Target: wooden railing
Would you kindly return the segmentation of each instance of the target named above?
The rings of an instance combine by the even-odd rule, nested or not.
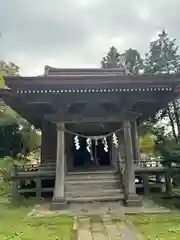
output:
[[[141,161],[138,163],[134,162],[135,178],[140,181],[136,183],[136,188],[138,189],[143,188],[145,194],[149,194],[152,189],[161,189],[164,184],[165,186],[166,191],[169,195],[172,191],[172,188],[171,179],[174,173],[179,172],[180,168],[178,167],[171,167],[173,168],[166,167],[162,165],[161,161],[157,160],[149,161]],[[124,176],[124,167],[125,165],[124,161],[120,160],[119,163],[119,167],[121,174],[121,176]],[[164,181],[161,180],[164,179]]]
[[[46,164],[38,165],[40,164],[36,164],[34,165],[14,166],[11,172],[12,190],[12,195],[13,199],[15,199],[19,198],[22,193],[24,194],[29,193],[35,193],[37,198],[40,199],[43,193],[49,192],[53,192],[54,187],[43,187],[43,183],[42,185],[43,180],[55,180],[55,164]],[[30,189],[25,187],[31,184],[32,186]]]
[[[11,173],[12,187],[12,194],[14,199],[18,199],[21,194],[31,193],[35,193],[37,198],[41,198],[42,193],[53,192],[54,187],[43,187],[43,180],[55,180],[55,174],[56,176],[55,167],[55,163],[50,163],[48,164],[41,164],[18,166],[14,166]],[[139,164],[135,164],[135,173],[136,177],[142,179],[142,182],[136,184],[136,188],[144,188],[144,192],[147,193],[153,188],[161,188],[163,182],[154,182],[154,183],[150,181],[150,176],[154,176],[154,180],[157,175],[161,176],[165,179],[166,191],[171,193],[171,177],[174,171],[179,171],[179,168],[172,168],[170,169],[161,165],[159,161],[153,161],[153,164],[149,164],[149,160],[148,162],[141,161]],[[118,168],[120,173],[121,181],[123,184],[124,162],[120,160],[119,163],[117,159]],[[26,188],[26,186],[31,183],[33,183],[31,188]]]
[[[53,163],[50,163],[46,164],[32,164],[18,165],[14,165],[12,169],[11,176],[12,177],[17,176],[22,174],[20,173],[36,172],[42,170],[47,170],[54,169],[55,171],[55,166],[57,166]]]
[[[139,167],[143,167],[142,168],[146,167],[150,168],[148,167],[154,167],[152,168],[157,167],[161,167],[163,166],[161,162],[162,161],[157,160],[149,161],[151,160],[146,161],[142,160],[140,162],[136,162],[138,161],[136,160],[133,161],[134,165],[135,165]],[[119,165],[124,166],[125,162],[124,160],[119,160]]]

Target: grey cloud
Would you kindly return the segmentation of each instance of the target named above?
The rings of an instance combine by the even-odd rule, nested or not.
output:
[[[12,6],[8,3],[5,3],[4,10],[6,13],[4,17],[1,16],[0,27],[4,38],[11,49],[15,47],[17,51],[17,49],[31,51],[43,51],[47,52],[60,49],[63,49],[67,47],[73,47],[78,44],[82,44],[88,40],[88,30],[86,30],[86,26],[84,21],[79,18],[78,13],[75,8],[71,8],[67,4],[63,4],[63,0],[60,5],[54,4],[45,4],[53,1],[38,1],[42,3],[41,4],[33,6],[26,4],[34,1],[30,1],[22,0],[24,1],[19,1],[18,0],[19,4]],[[53,2],[59,2],[58,0]],[[20,2],[23,4],[21,6]]]
[[[81,7],[76,0],[5,0],[0,0],[0,31],[2,34],[0,41],[0,55],[5,58],[14,59],[26,59],[23,63],[23,69],[27,63],[30,66],[26,69],[31,69],[44,59],[52,58],[62,63],[64,58],[64,65],[71,67],[69,64],[76,63],[76,65],[91,64],[99,64],[101,55],[107,51],[112,39],[115,38],[120,38],[124,39],[124,44],[118,44],[122,48],[133,47],[142,52],[148,49],[148,42],[155,35],[157,30],[161,30],[162,27],[166,27],[170,34],[178,39],[180,45],[180,34],[179,30],[180,14],[180,0],[159,0],[155,1],[147,0],[131,0],[127,1],[121,0],[89,0],[89,6],[88,1],[80,0],[84,3]],[[150,12],[150,17],[144,21],[138,13],[138,9],[144,8]],[[97,45],[96,37],[102,38],[102,44]]]

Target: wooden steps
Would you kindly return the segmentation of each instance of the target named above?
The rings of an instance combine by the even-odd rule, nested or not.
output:
[[[124,195],[123,190],[121,185],[119,173],[116,172],[111,170],[106,170],[108,171],[98,171],[84,172],[80,172],[68,173],[65,180],[65,193],[67,202],[74,203],[79,203],[109,201],[119,201],[124,199]]]

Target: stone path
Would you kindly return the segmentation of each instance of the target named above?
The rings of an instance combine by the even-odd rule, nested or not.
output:
[[[77,204],[70,204],[65,210],[55,211],[50,211],[49,207],[49,203],[44,203],[35,206],[31,212],[27,216],[37,217],[50,216],[66,215],[74,217],[73,231],[73,235],[78,236],[74,239],[81,240],[117,240],[115,239],[124,240],[142,240],[144,239],[138,232],[136,228],[129,223],[125,222],[125,214],[135,214],[144,213],[148,214],[161,213],[166,213],[171,211],[156,204],[150,199],[144,199],[142,207],[124,207],[121,203],[117,202],[111,203],[99,203]]]
[[[143,238],[139,235],[137,233],[130,225],[126,224],[122,221],[115,219],[112,215],[106,214],[107,215],[97,216],[80,216],[75,218],[74,225],[74,230],[76,231],[77,237],[78,240],[138,240]]]
[[[136,214],[143,213],[141,214],[169,213],[171,210],[158,205],[153,202],[152,200],[148,199],[144,199],[143,204],[141,207],[127,207],[123,206],[121,202],[100,203],[96,202],[92,203],[80,204],[71,204],[67,206],[67,209],[56,211],[51,211],[49,205],[50,207],[50,202],[45,202],[39,205],[36,205],[28,214],[28,216],[40,217],[54,215],[62,215],[77,216],[88,215],[86,216],[98,215],[111,214],[120,216],[118,217],[122,219],[123,219],[124,215],[127,214]]]

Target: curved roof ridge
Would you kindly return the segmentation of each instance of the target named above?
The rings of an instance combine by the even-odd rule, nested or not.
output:
[[[44,69],[44,74],[45,76],[58,75],[56,76],[65,75],[97,75],[98,73],[100,74],[115,73],[123,75],[126,75],[126,71],[124,66],[122,65],[118,68],[105,69],[101,68],[59,68],[53,67],[46,65]]]

